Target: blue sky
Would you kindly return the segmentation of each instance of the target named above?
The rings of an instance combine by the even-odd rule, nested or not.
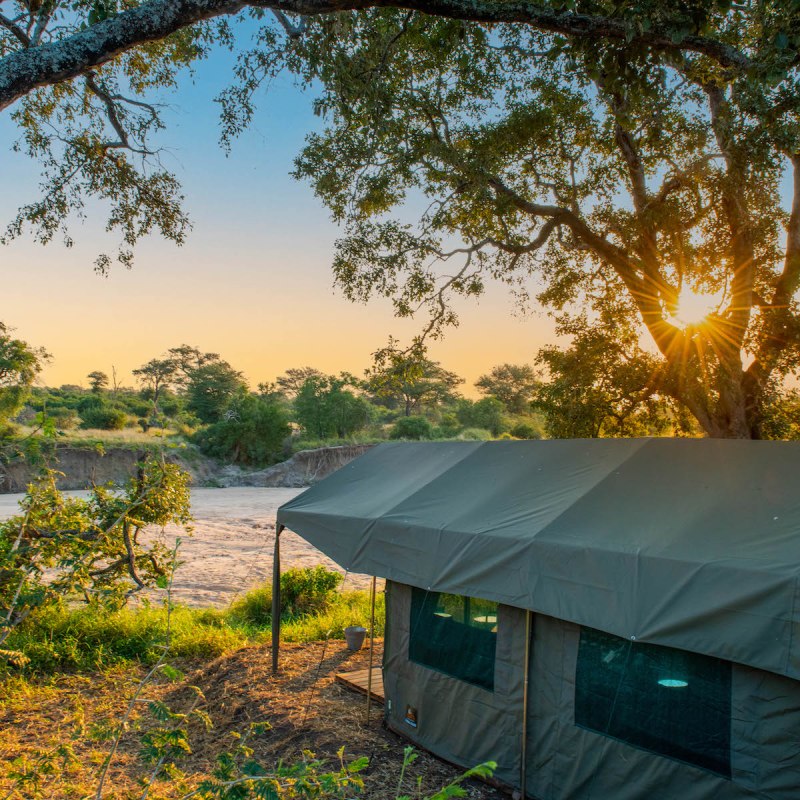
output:
[[[393,318],[389,303],[377,300],[368,306],[352,305],[333,289],[330,267],[337,229],[308,185],[294,181],[288,173],[307,133],[320,123],[311,111],[311,94],[280,77],[261,98],[253,126],[234,146],[228,158],[219,146],[218,108],[212,99],[227,85],[233,62],[229,53],[219,52],[198,66],[195,76],[182,81],[179,91],[160,97],[169,104],[167,130],[160,135],[164,164],[182,180],[193,229],[185,246],[179,248],[154,236],[138,245],[133,271],[115,268],[107,279],[95,276],[92,266],[95,255],[114,246],[103,231],[104,209],[90,205],[88,219],[71,230],[76,245],[68,250],[59,241],[42,248],[27,237],[3,249],[4,301],[0,319],[15,327],[19,336],[52,352],[53,360],[42,377],[47,384],[84,383],[89,371],[115,368],[123,383],[132,384],[131,369],[183,342],[222,354],[254,383],[273,379],[289,367],[309,365],[331,372],[346,370],[360,374],[390,334],[407,341],[423,323]],[[462,324],[430,348],[432,356],[467,379],[468,385],[498,362],[531,362],[537,349],[552,337],[552,326],[542,315],[515,317],[512,299],[502,287],[491,287],[482,301],[461,304]],[[8,111],[0,116],[3,183],[7,188],[0,198],[0,223],[6,224],[20,204],[37,196],[37,164],[9,151],[16,136]]]

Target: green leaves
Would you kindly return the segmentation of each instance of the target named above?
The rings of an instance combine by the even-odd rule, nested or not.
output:
[[[73,601],[77,598],[112,609],[124,604],[133,592],[155,586],[166,588],[176,564],[176,551],[157,541],[146,546],[138,541],[138,533],[144,526],[174,524],[186,528],[190,522],[188,476],[177,466],[152,458],[142,464],[137,474],[121,492],[96,486],[87,500],[64,497],[56,486],[57,473],[50,470],[31,486],[22,504],[21,514],[0,524],[0,646],[14,628],[40,609],[66,600]]]
[[[118,13],[118,4],[116,0],[95,0],[88,12],[87,21],[88,25],[94,25],[111,17]]]

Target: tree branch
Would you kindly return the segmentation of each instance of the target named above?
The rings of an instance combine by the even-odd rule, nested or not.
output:
[[[726,180],[723,185],[722,204],[727,219],[731,237],[731,256],[732,266],[731,299],[727,315],[728,328],[719,341],[725,360],[731,364],[740,364],[740,353],[750,320],[752,308],[752,296],[755,278],[755,261],[751,227],[744,188],[747,177],[747,166],[737,153],[732,125],[732,113],[724,90],[714,83],[703,86],[708,98],[712,129],[726,165]]]
[[[630,30],[622,19],[558,11],[517,0],[251,0],[150,0],[73,34],[62,40],[31,47],[7,23],[3,23],[27,48],[0,59],[0,111],[36,88],[72,79],[139,45],[162,39],[183,28],[223,15],[234,15],[246,8],[274,9],[280,12],[311,16],[334,12],[381,7],[403,8],[433,15],[486,23],[521,23],[546,32],[598,40],[630,41]],[[742,52],[721,41],[691,34],[674,41],[669,30],[656,28],[638,33],[631,40],[661,51],[698,53],[707,56],[725,68],[741,72],[750,66],[750,59]]]
[[[31,44],[31,40],[23,30],[12,20],[0,12],[0,26],[5,28],[27,49]]]

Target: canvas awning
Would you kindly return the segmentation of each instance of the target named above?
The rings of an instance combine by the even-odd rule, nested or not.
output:
[[[635,640],[677,647],[800,678],[800,597],[800,443],[695,439],[602,439],[533,441],[384,443],[280,507],[277,522],[291,529],[347,569],[437,591],[481,597],[566,620]]]

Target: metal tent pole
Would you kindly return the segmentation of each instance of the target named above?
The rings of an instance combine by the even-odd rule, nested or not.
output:
[[[371,589],[371,607],[370,638],[369,666],[368,675],[367,697],[366,718],[366,724],[368,725],[370,720],[372,685],[372,674],[374,647],[375,606],[376,598],[376,576],[373,575]]]
[[[280,584],[281,571],[280,558],[280,535],[285,526],[277,523],[276,528],[273,562],[271,625],[272,631],[272,671],[273,675],[277,674],[280,643],[280,611],[281,607]]]
[[[529,678],[532,614],[531,610],[526,610],[525,635],[524,670],[523,689],[522,712],[521,751],[520,784],[520,800],[525,800],[527,796],[526,790],[527,744],[528,710]]]

